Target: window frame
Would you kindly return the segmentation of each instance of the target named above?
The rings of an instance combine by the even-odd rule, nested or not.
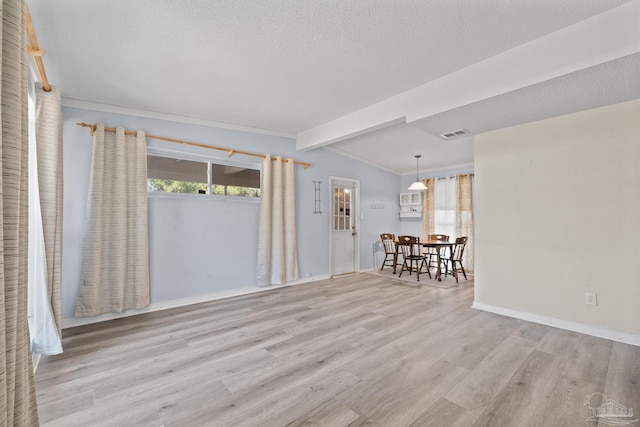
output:
[[[252,163],[189,152],[164,148],[147,146],[146,156],[154,156],[206,163],[207,165],[207,194],[198,194],[155,191],[148,191],[148,197],[189,198],[195,198],[213,200],[253,201],[259,203],[261,196],[256,197],[238,196],[223,195],[211,194],[212,184],[212,164],[224,166],[232,166],[255,170],[259,171],[262,178],[262,169],[261,164]]]

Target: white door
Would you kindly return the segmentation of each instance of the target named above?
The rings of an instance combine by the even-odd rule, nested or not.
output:
[[[331,272],[333,276],[343,274],[352,273],[356,271],[357,235],[357,207],[356,203],[357,199],[357,187],[356,182],[336,181],[332,181],[332,204],[331,242],[332,264]]]

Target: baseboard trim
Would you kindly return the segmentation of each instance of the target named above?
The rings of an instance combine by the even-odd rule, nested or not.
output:
[[[478,302],[474,301],[471,307],[476,309],[523,320],[567,330],[607,339],[631,345],[640,346],[640,335],[615,330],[567,320],[513,309]]]
[[[153,303],[143,309],[129,310],[119,313],[107,313],[91,317],[62,319],[62,328],[64,329],[81,326],[152,312],[185,306],[199,303],[206,302],[255,293],[268,291],[331,278],[329,275],[316,276],[303,278],[281,285],[275,285],[267,287],[259,287],[253,286],[221,291],[213,293]]]

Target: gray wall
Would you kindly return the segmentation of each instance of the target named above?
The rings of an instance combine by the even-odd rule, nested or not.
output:
[[[101,123],[111,127],[122,126],[130,130],[142,130],[146,133],[261,153],[287,156],[313,164],[306,170],[296,166],[296,183],[299,268],[301,279],[329,275],[329,175],[361,180],[361,271],[373,270],[376,258],[374,253],[381,232],[399,229],[398,200],[400,177],[323,149],[306,152],[296,152],[294,139],[217,128],[72,108],[64,108],[64,187],[63,320],[73,317],[79,284],[84,233],[85,213],[92,146],[88,129],[77,126],[76,122]],[[257,244],[257,230],[259,206],[258,201],[198,196],[175,196],[163,194],[149,197],[151,303],[158,303],[254,286]],[[149,147],[165,148],[226,159],[227,153],[149,140]],[[321,181],[321,214],[314,214],[314,181]],[[245,164],[260,165],[261,159],[239,155],[231,158]],[[385,205],[385,209],[371,209],[374,203]]]

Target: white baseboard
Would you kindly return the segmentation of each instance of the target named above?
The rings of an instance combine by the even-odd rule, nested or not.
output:
[[[213,293],[178,299],[153,303],[143,309],[129,310],[119,313],[107,313],[92,317],[74,318],[66,318],[62,320],[62,329],[86,325],[141,314],[206,302],[238,296],[246,295],[254,293],[268,291],[331,278],[328,275],[315,276],[303,278],[281,285],[275,285],[267,287],[259,287],[253,286],[221,291]]]
[[[568,320],[507,308],[473,301],[472,308],[497,314],[545,325],[607,339],[623,343],[640,346],[640,335],[624,332]]]

